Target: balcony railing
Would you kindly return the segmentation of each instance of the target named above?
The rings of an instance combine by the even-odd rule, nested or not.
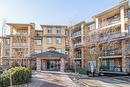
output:
[[[120,17],[117,18],[109,19],[100,23],[99,25],[99,29],[100,28],[110,25],[120,22]]]
[[[105,41],[113,39],[115,39],[125,36],[125,33],[112,33],[114,34],[109,34],[105,36],[100,38],[100,41]]]
[[[17,48],[22,47],[27,47],[28,45],[28,43],[12,43],[12,47],[19,47]]]
[[[18,32],[14,33],[11,33],[11,35],[20,35],[21,36],[28,35],[28,33],[26,32]]]
[[[115,72],[121,72],[122,71],[122,67],[112,66],[101,66],[100,69],[100,71],[104,71]]]
[[[59,35],[60,34],[65,35],[65,32],[58,33],[54,32],[50,33],[43,33],[44,36],[44,34],[55,35]]]
[[[72,33],[72,37],[82,36],[81,35],[81,31],[77,31],[79,32]]]
[[[103,52],[99,55],[102,56],[111,56],[122,55],[122,51],[120,50],[112,51],[114,50],[108,50]]]
[[[80,42],[76,43],[75,42],[74,47],[79,47],[83,44]]]

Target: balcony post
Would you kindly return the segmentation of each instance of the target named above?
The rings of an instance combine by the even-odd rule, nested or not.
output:
[[[30,57],[30,41],[31,43],[30,37],[28,37],[28,57]],[[28,26],[28,36],[30,36],[31,26]]]
[[[84,40],[84,24],[82,24],[81,27],[81,43],[83,46]]]
[[[1,42],[2,44],[0,51],[1,49],[1,54],[0,65],[3,65],[3,61],[4,53],[4,40],[3,37]]]
[[[100,19],[96,18],[96,29],[100,28],[99,27],[99,22],[98,24],[99,20]]]
[[[125,31],[125,21],[124,16],[125,18],[124,13],[124,7],[121,7],[120,10],[120,15],[121,27],[121,33],[124,33]],[[123,36],[124,36],[124,35],[123,34]]]

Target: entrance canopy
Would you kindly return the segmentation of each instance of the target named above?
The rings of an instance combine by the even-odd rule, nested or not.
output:
[[[43,52],[38,54],[33,54],[32,57],[42,57],[53,58],[51,57],[60,58],[67,58],[68,56],[68,55],[61,53],[60,53],[56,51],[45,51],[47,52]]]

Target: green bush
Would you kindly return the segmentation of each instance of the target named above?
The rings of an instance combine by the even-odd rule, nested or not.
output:
[[[13,67],[15,68],[11,68],[4,72],[0,75],[0,87],[8,87],[10,84],[10,77],[11,75],[12,84],[15,85],[25,84],[31,82],[31,79],[32,75],[31,71],[24,67]]]
[[[87,75],[87,71],[85,69],[81,68],[76,68],[76,72],[80,74]],[[70,69],[74,72],[75,72],[75,69]]]

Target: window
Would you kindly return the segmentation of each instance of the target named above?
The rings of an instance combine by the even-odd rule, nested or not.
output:
[[[96,27],[95,23],[93,23],[88,26],[89,30],[97,29],[96,28]]]
[[[128,35],[130,35],[130,24],[128,27]]]
[[[57,28],[56,30],[56,34],[57,32],[58,34],[61,33],[61,29],[59,28]]]
[[[52,38],[48,37],[47,40],[48,45],[49,44],[52,43]]]
[[[37,46],[42,45],[42,40],[38,39],[36,40],[35,41],[35,45],[39,45]]]
[[[35,54],[41,53],[43,51],[41,50],[35,50]]]
[[[89,52],[90,50],[90,54],[96,54],[96,50],[93,46],[93,48],[90,48]]]
[[[128,11],[128,17],[130,20],[130,8]]]
[[[128,49],[130,52],[130,41],[128,41]]]
[[[64,54],[69,55],[69,52],[67,51],[65,51]]]
[[[63,51],[59,48],[57,48],[56,51],[60,53]]]
[[[47,33],[52,33],[52,30],[49,26],[47,29]]]
[[[61,38],[59,37],[56,38],[56,43],[59,44],[61,44]]]
[[[9,49],[5,49],[5,56],[9,56],[10,54],[10,50]]]
[[[5,44],[8,45],[10,44],[10,39],[5,39]]]
[[[42,31],[36,31],[36,35],[38,36],[42,36]]]
[[[129,69],[130,67],[130,57],[129,59]]]

